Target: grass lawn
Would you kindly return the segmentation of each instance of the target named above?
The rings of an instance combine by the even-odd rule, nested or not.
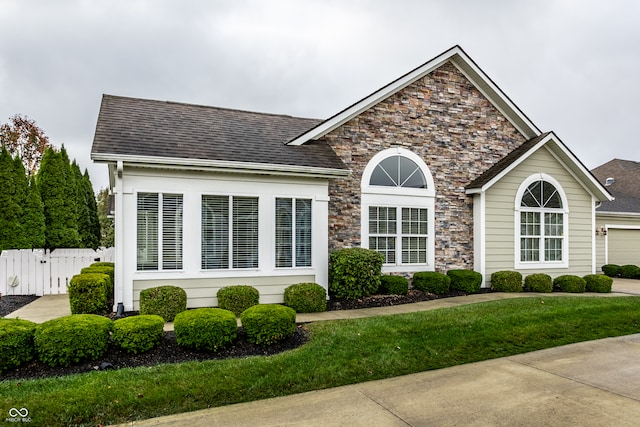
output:
[[[577,342],[640,332],[640,297],[558,297],[538,295],[530,298],[511,299],[418,313],[353,320],[322,322],[307,325],[311,336],[310,342],[300,348],[273,356],[186,363],[153,367],[106,371],[40,380],[0,382],[0,412],[6,415],[9,408],[28,408],[33,425],[92,425],[117,423],[272,397],[385,378],[495,358]]]

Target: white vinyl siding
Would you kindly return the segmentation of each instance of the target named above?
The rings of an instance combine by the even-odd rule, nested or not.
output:
[[[258,268],[258,241],[258,198],[252,197],[216,196],[202,195],[201,264],[202,269],[235,269]]]
[[[182,270],[183,249],[183,200],[182,195],[176,194],[152,193],[138,193],[137,204],[137,271],[156,270]]]

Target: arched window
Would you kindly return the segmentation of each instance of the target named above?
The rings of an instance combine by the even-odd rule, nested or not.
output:
[[[435,194],[432,176],[427,166],[420,157],[408,150],[401,148],[393,148],[382,151],[372,158],[364,170],[361,184],[362,194],[362,246],[379,252],[385,256],[383,271],[415,271],[416,265],[425,270],[433,269],[434,198]]]
[[[559,183],[551,177],[545,174],[537,174],[529,177],[521,185],[516,198],[516,231],[518,252],[516,262],[516,268],[559,268],[568,266],[567,241],[567,228],[568,213],[566,197]]]

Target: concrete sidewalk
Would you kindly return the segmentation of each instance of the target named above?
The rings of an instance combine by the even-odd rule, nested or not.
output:
[[[388,379],[276,398],[180,414],[124,424],[130,426],[273,426],[498,426],[637,426],[640,418],[640,334],[575,344],[509,357]]]

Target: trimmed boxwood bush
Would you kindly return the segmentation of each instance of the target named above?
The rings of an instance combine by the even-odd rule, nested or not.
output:
[[[237,317],[245,310],[252,306],[259,304],[259,292],[255,287],[244,285],[235,285],[233,286],[223,287],[217,291],[218,307],[233,312]]]
[[[284,292],[284,304],[298,313],[324,312],[327,306],[326,299],[326,290],[318,284],[314,283],[299,283],[287,287]]]
[[[406,295],[408,292],[409,283],[407,279],[403,276],[391,275],[382,275],[380,279],[381,280],[379,289],[379,293],[387,295]]]
[[[413,274],[412,283],[413,288],[426,292],[438,295],[443,295],[449,292],[451,283],[451,278],[445,274],[438,272],[417,272]]]
[[[71,311],[72,314],[105,314],[110,312],[108,301],[108,294],[110,286],[110,279],[108,275],[100,273],[86,273],[73,276],[68,287],[68,293]]]
[[[108,267],[115,268],[115,263],[113,262],[99,261],[91,264],[90,267]]]
[[[612,288],[613,280],[612,278],[605,275],[593,274],[591,275],[586,275],[582,278],[586,281],[586,285],[585,289],[589,292],[610,293]]]
[[[542,273],[536,273],[525,276],[524,283],[525,288],[533,292],[550,293],[553,291],[553,281],[550,275]]]
[[[114,267],[109,266],[105,266],[92,264],[91,266],[81,269],[81,274],[95,273],[99,273],[108,275],[110,279],[109,285],[110,287],[109,291],[113,292],[113,287],[115,270]]]
[[[555,278],[553,281],[553,286],[563,292],[576,293],[581,293],[585,292],[586,287],[586,283],[584,279],[578,276],[574,275],[562,275]]]
[[[516,271],[500,271],[492,273],[491,278],[491,285],[494,290],[500,292],[522,292],[522,274]]]
[[[482,281],[482,274],[473,270],[457,269],[447,271],[447,275],[451,278],[451,289],[461,291],[469,294],[480,292]]]
[[[147,289],[140,291],[140,315],[158,315],[162,317],[166,323],[173,321],[177,314],[186,310],[187,297],[185,290],[176,286],[167,285]]]
[[[216,351],[222,349],[235,340],[237,336],[237,322],[235,314],[228,310],[217,308],[200,308],[181,312],[175,317],[174,324],[174,329],[177,343],[181,346],[198,350],[203,350]]]
[[[356,299],[371,295],[377,292],[380,286],[380,279],[384,257],[383,255],[373,250],[361,248],[346,248],[334,251],[330,253],[329,262],[329,292],[332,297],[339,298]]]
[[[145,352],[153,348],[160,343],[164,333],[164,319],[157,315],[139,315],[114,320],[113,327],[112,340],[116,345],[129,353],[137,354]]]
[[[619,277],[620,275],[621,266],[616,264],[606,264],[601,267],[601,268],[604,274],[610,277]]]
[[[34,341],[34,336],[36,324],[30,321],[21,319],[5,318],[0,318],[0,373],[7,370],[12,369],[32,360],[35,355]]]
[[[624,265],[620,267],[620,277],[624,278],[633,279],[640,279],[640,267],[639,267],[635,265]]]
[[[108,347],[109,337],[113,322],[105,317],[92,314],[73,314],[44,322],[36,326],[34,338],[35,347],[40,361],[50,366],[67,366],[85,360],[95,360],[103,356]]]
[[[295,331],[296,325],[296,314],[294,310],[286,306],[274,304],[260,304],[249,308],[241,314],[240,318],[249,342],[260,345],[270,345],[287,338],[291,337]]]

